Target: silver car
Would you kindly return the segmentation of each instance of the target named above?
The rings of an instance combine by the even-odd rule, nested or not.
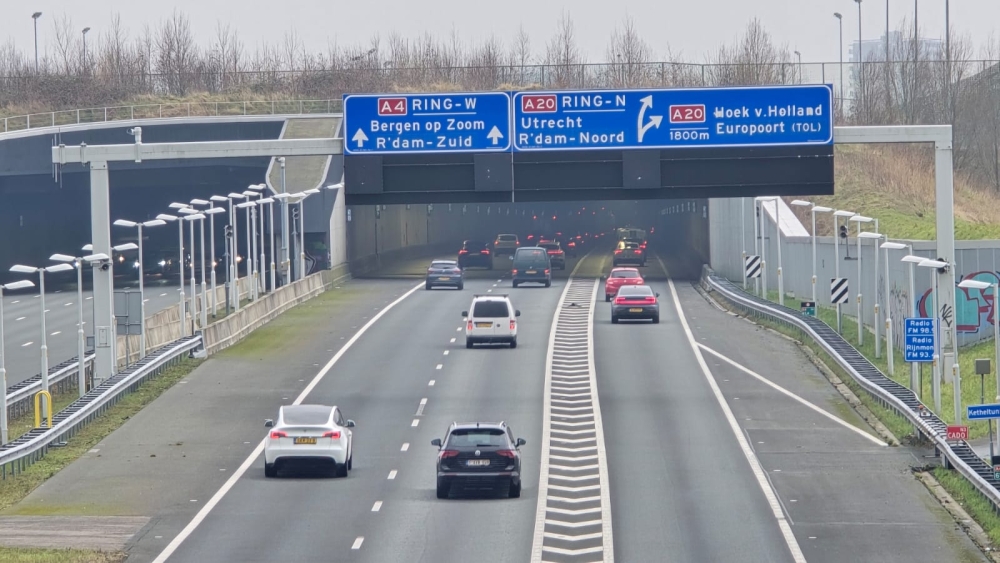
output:
[[[654,292],[651,287],[644,285],[628,285],[620,288],[612,303],[611,322],[616,324],[621,319],[649,319],[655,324],[659,323],[660,314],[658,300],[659,294]]]

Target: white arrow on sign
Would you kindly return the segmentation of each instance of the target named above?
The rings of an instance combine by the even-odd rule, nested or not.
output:
[[[365,141],[370,140],[360,128],[359,128],[352,138],[352,140],[356,142],[359,148],[362,147]]]
[[[498,145],[499,139],[504,138],[497,126],[493,126],[493,127],[488,134],[487,137],[492,140],[494,146]]]
[[[649,129],[654,127],[658,128],[662,121],[663,117],[662,115],[651,115],[649,123],[643,124],[646,110],[652,107],[653,103],[651,94],[641,99],[642,104],[639,115],[638,122],[638,142],[642,143],[645,134]]]

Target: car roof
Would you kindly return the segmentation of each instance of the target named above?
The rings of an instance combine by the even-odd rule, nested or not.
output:
[[[622,271],[633,271],[638,272],[638,269],[634,267],[616,267],[611,270],[611,272]]]
[[[652,288],[647,285],[624,285],[619,290],[619,295],[623,291],[627,293],[641,293],[652,294],[653,292]]]
[[[453,422],[449,429],[449,430],[460,429],[481,428],[494,429],[506,429],[507,425],[505,421],[501,421],[497,422]]]
[[[456,264],[457,262],[456,260],[452,259],[435,259],[431,261],[432,264],[439,263],[443,263]]]
[[[338,407],[334,406],[309,404],[301,405],[285,405],[280,408],[283,421],[289,424],[319,424],[328,420],[332,411]]]
[[[474,294],[473,297],[473,301],[484,301],[488,300],[503,301],[509,301],[509,295],[505,294]]]

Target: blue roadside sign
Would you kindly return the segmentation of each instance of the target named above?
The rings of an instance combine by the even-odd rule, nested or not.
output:
[[[831,145],[833,141],[833,98],[831,85],[797,85],[787,86],[688,89],[519,92],[513,94],[514,151],[598,150],[619,149],[812,145]]]
[[[904,359],[908,362],[933,362],[936,347],[935,342],[936,335],[935,326],[935,319],[927,318],[905,318],[904,323]]]
[[[967,405],[967,420],[1000,419],[1000,404],[986,404],[982,405]]]
[[[510,150],[510,95],[505,92],[470,93],[382,94],[344,95],[344,154],[399,154],[477,152],[504,152]]]

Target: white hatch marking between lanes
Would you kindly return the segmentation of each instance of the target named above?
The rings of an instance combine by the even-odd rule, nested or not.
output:
[[[261,440],[253,451],[222,486],[201,509],[195,516],[159,554],[151,563],[164,563],[198,527],[215,507],[235,485],[262,453],[264,448],[265,438]],[[425,285],[422,282],[385,307],[357,331],[338,351],[317,374],[296,399],[293,404],[298,405],[304,400],[343,356],[376,322],[393,308]],[[356,547],[360,547],[363,537],[359,537],[355,542]]]
[[[435,385],[436,381],[432,379],[432,380],[429,381],[428,386],[434,387],[433,386]]]
[[[414,419],[411,424],[411,427],[417,427],[419,424],[419,419]]]
[[[878,445],[888,447],[887,443],[839,418],[826,411],[814,404],[769,380],[757,373],[714,350],[698,342],[697,346],[709,353],[785,395],[823,416],[836,423],[862,436]]]
[[[55,331],[51,333],[50,336],[55,336],[61,334],[61,331]]]
[[[169,294],[165,293],[161,293],[160,296],[161,297],[167,296]],[[91,299],[91,297],[89,297],[86,299]]]
[[[364,538],[363,536],[360,536],[355,539],[351,549],[354,550],[359,550],[363,544]]]
[[[12,304],[16,304],[20,302],[20,300],[16,300],[12,301]]]
[[[442,354],[446,356],[449,355],[450,351],[449,350],[445,350]]]
[[[64,306],[69,306],[73,305],[73,302],[67,302],[69,303],[65,303]]]
[[[428,400],[427,398],[422,398],[420,401],[420,405],[426,405],[426,404]]]
[[[443,368],[443,364],[437,364],[435,368],[437,370],[441,370]]]
[[[450,343],[455,343],[456,341],[456,337],[455,339],[454,337],[450,339]]]
[[[459,327],[455,330],[458,332],[460,332],[462,329],[462,327]]]
[[[86,297],[85,300],[92,300],[93,298],[91,295],[90,297]],[[163,294],[162,295],[162,296],[166,296],[167,294],[165,293]]]
[[[376,501],[373,505],[371,512],[379,512],[382,506],[383,502],[381,501]]]
[[[26,316],[22,316],[15,319],[16,321],[20,321],[25,319],[27,318]]]
[[[32,345],[33,343],[34,342],[30,341],[23,344],[22,347],[26,347]]]
[[[391,470],[388,475],[387,479],[389,480],[393,480],[396,478],[397,474],[397,470]]]
[[[788,549],[796,563],[806,563],[806,560],[782,508],[780,501],[758,459],[749,444],[708,366],[686,319],[674,284],[668,273],[668,284],[677,314],[690,346],[705,378],[709,385],[757,481],[773,513]],[[658,258],[663,269],[668,271],[662,261]]]
[[[410,444],[408,443],[403,443],[400,451],[404,452],[408,451]]]

